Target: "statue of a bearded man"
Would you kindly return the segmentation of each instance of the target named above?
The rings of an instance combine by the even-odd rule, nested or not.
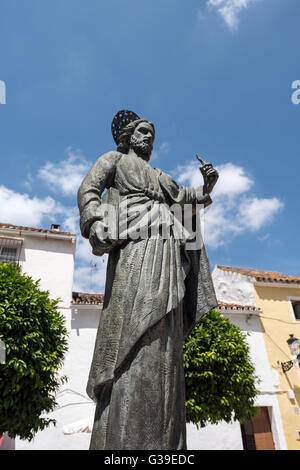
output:
[[[196,249],[187,249],[186,238],[176,237],[173,229],[177,222],[170,208],[175,204],[183,209],[185,205],[201,205],[205,207],[211,203],[210,193],[219,175],[210,164],[204,172],[204,186],[200,188],[179,187],[169,175],[149,165],[155,134],[154,125],[130,111],[120,111],[113,120],[112,129],[118,150],[106,153],[97,160],[83,181],[78,192],[81,234],[89,239],[95,254],[109,253],[103,310],[101,315],[87,389],[87,394],[97,402],[90,449],[99,450],[184,450],[186,446],[185,388],[182,344],[201,317],[217,305],[208,262],[204,245]],[[111,240],[107,235],[110,222],[104,217],[102,196],[105,189],[117,192],[119,200],[118,209],[121,215],[125,202],[131,225],[135,227],[135,207],[145,207],[156,232],[147,237],[115,237]],[[169,218],[169,237],[162,237],[162,229],[166,214]],[[163,212],[156,209],[163,206]]]

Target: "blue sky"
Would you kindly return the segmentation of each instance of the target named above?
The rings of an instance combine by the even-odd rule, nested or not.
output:
[[[205,234],[210,263],[281,271],[287,274],[300,275],[299,230],[299,150],[300,106],[292,103],[292,81],[300,80],[299,31],[300,5],[298,0],[174,0],[129,1],[72,0],[0,0],[0,79],[6,83],[6,105],[0,105],[1,140],[0,221],[49,228],[52,223],[61,223],[63,229],[78,233],[78,214],[76,206],[76,194],[79,183],[97,157],[115,147],[110,130],[112,117],[120,109],[130,109],[155,123],[156,135],[152,164],[173,175],[183,185],[202,184],[194,156],[197,152],[220,169],[220,179],[212,195],[214,203],[206,212]],[[102,292],[105,276],[105,262],[91,257],[88,244],[78,236],[74,289]],[[98,263],[91,275],[90,262]]]

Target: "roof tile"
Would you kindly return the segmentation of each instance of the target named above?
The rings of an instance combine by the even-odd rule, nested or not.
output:
[[[49,233],[61,235],[67,235],[74,236],[76,235],[69,233],[71,232],[65,232],[58,230],[38,228],[31,227],[27,227],[15,225],[8,223],[0,223],[0,228],[7,229],[18,230],[27,231],[31,231],[43,233]]]
[[[254,311],[257,312],[261,310],[256,307],[257,306],[243,305],[233,303],[229,303],[221,301],[218,301],[218,308],[221,310],[229,310],[227,309],[234,310],[240,310],[252,312]]]
[[[104,294],[90,293],[72,292],[72,304],[80,305],[84,304],[86,305],[99,304],[103,304],[104,300]],[[218,301],[218,308],[222,310],[229,309],[234,310],[257,311],[258,310],[255,306],[243,305],[232,303],[227,303],[222,301]]]
[[[217,269],[218,268],[225,271],[236,272],[245,276],[254,277],[256,281],[267,282],[275,282],[296,283],[300,283],[300,277],[294,276],[286,275],[280,272],[269,271],[265,270],[259,270],[247,268],[230,267],[228,266],[217,265]]]
[[[72,292],[72,304],[83,304],[88,305],[99,304],[103,304],[104,300],[104,295],[102,294],[88,293]]]

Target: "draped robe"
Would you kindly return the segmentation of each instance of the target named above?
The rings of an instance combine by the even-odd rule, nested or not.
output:
[[[126,239],[109,252],[103,310],[101,314],[87,388],[87,394],[97,402],[90,449],[123,450],[127,449],[138,450],[180,450],[186,448],[185,391],[182,346],[184,340],[202,316],[217,305],[208,262],[204,245],[200,249],[187,251],[184,241],[176,238],[171,230],[169,238],[163,239],[160,235],[138,240]],[[179,187],[171,177],[160,170],[153,168],[141,158],[113,151],[105,154],[98,159],[83,181],[78,192],[81,234],[88,239],[94,221],[103,220],[102,201],[101,197],[105,189],[115,188],[120,196],[120,209],[125,199],[130,210],[141,204],[151,211],[157,227],[162,224],[160,212],[156,210],[159,204],[163,204],[165,213],[172,204],[202,204],[206,206],[211,203],[210,196],[199,189]]]

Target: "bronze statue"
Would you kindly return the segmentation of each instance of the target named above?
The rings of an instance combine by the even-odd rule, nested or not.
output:
[[[218,174],[211,164],[203,164],[204,187],[196,189],[178,186],[168,174],[149,165],[155,134],[154,125],[130,111],[120,111],[115,117],[112,124],[113,136],[117,145],[117,150],[106,153],[97,160],[81,184],[78,193],[81,232],[83,236],[89,239],[95,254],[109,253],[104,303],[101,315],[90,373],[87,392],[97,403],[90,449],[123,450],[186,450],[185,386],[182,347],[183,341],[192,330],[201,317],[217,305],[208,262],[204,245],[199,249],[187,249],[186,238],[176,237],[174,227],[178,223],[169,208],[174,204],[182,208],[186,204],[194,206],[200,204],[205,207],[211,203],[210,193],[218,178]],[[121,217],[126,207],[126,217],[130,220],[131,228],[127,232],[127,238],[123,235],[109,236],[110,218],[103,212],[103,199],[116,205]],[[134,210],[142,206],[151,217],[152,230],[151,235],[137,238],[130,235],[141,221]],[[163,221],[161,214],[169,218],[169,237],[162,236]],[[142,218],[144,227],[149,228],[147,219]]]

